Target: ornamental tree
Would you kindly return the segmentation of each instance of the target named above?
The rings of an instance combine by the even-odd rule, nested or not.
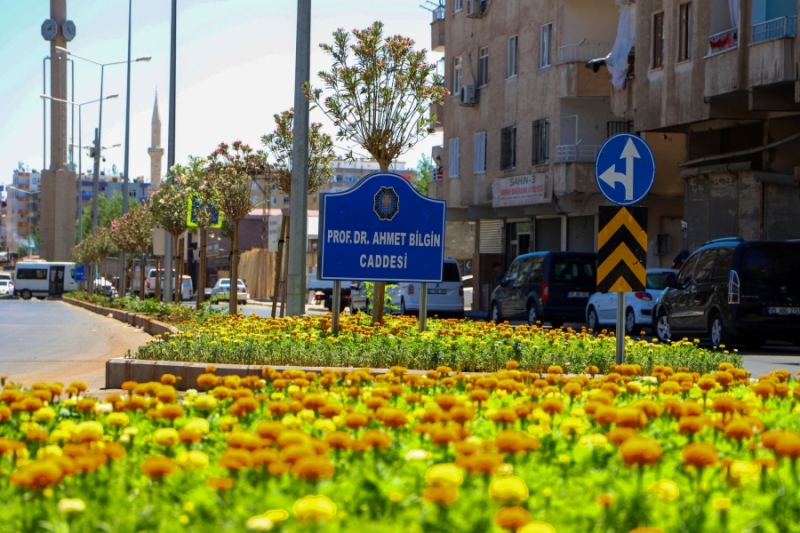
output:
[[[268,180],[284,193],[291,196],[293,151],[293,130],[294,108],[274,115],[276,127],[275,132],[262,136],[262,142],[265,146]],[[321,132],[321,123],[311,123],[309,131],[308,172],[308,189],[307,194],[311,194],[330,181],[333,171],[332,163],[335,158],[331,136]]]
[[[252,208],[251,192],[253,179],[265,171],[265,154],[260,151],[256,152],[250,146],[236,140],[231,146],[222,142],[209,157],[209,166],[206,184],[213,192],[217,208],[226,216],[233,228],[233,236],[231,248],[231,285],[229,311],[232,315],[237,312],[237,293],[239,232],[239,224],[245,218]]]
[[[362,147],[378,162],[381,171],[388,171],[390,164],[431,132],[435,117],[428,114],[430,105],[440,103],[447,92],[433,64],[427,62],[425,49],[414,51],[412,39],[398,35],[383,38],[383,23],[377,21],[364,30],[353,30],[352,35],[340,28],[333,35],[334,43],[319,45],[334,60],[330,72],[320,71],[319,76],[325,85],[325,90],[306,85],[306,96],[330,118],[338,129],[337,138],[354,142]],[[385,283],[376,283],[372,322],[377,322],[382,318],[385,295]]]
[[[151,244],[152,236],[152,218],[148,210],[140,208],[131,210],[111,223],[110,234],[111,239],[119,251],[123,252],[128,259],[128,264],[124,267],[127,269],[135,254],[146,253]],[[143,287],[144,277],[144,269],[140,271],[141,279],[141,287]],[[144,297],[143,290],[140,296]],[[123,294],[126,288],[122,288]]]
[[[337,129],[337,138],[355,142],[370,154],[379,164],[382,171],[387,171],[391,163],[430,133],[435,119],[428,114],[430,106],[441,102],[446,93],[440,76],[436,74],[435,65],[427,62],[425,48],[415,52],[413,39],[398,35],[383,37],[384,24],[378,21],[364,30],[353,30],[352,35],[340,28],[333,33],[334,43],[319,45],[334,60],[330,72],[322,71],[318,74],[326,89],[306,87],[307,97],[332,120]]]

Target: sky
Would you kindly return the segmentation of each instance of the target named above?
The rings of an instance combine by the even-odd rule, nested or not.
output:
[[[220,142],[242,141],[261,149],[261,136],[274,130],[273,114],[293,107],[297,2],[281,0],[177,0],[176,163],[185,163],[190,155],[208,156]],[[50,43],[41,37],[40,25],[49,15],[48,0],[0,0],[0,175],[0,184],[9,184],[19,162],[33,170],[43,168],[42,61],[50,53]],[[150,178],[149,155],[153,106],[157,91],[162,126],[163,170],[167,160],[171,2],[167,0],[133,0],[131,57],[152,56],[151,61],[131,64],[130,176]],[[385,35],[401,34],[416,40],[415,49],[430,49],[430,12],[420,8],[421,0],[313,0],[312,5],[311,50],[311,86],[322,86],[317,73],[330,68],[331,60],[318,46],[332,41],[332,33],[340,27],[347,30],[364,29],[377,19],[385,23]],[[105,64],[127,59],[128,0],[67,0],[67,18],[76,22],[76,38],[67,45],[70,51]],[[118,98],[103,102],[102,147],[124,143],[125,119],[126,67],[122,64],[105,68],[104,95],[119,94]],[[100,97],[100,67],[75,59],[75,91],[67,97],[80,104]],[[98,119],[98,104],[90,104],[82,107],[82,145],[90,145]],[[399,159],[412,167],[436,145],[441,144],[441,134],[433,134]],[[122,173],[124,150],[120,147],[106,149],[104,167],[110,175],[114,163]],[[311,120],[322,122],[331,136],[336,131],[320,110],[311,110]],[[353,148],[356,155],[367,155],[350,142],[333,140],[338,152]],[[84,150],[83,172],[93,164]],[[443,54],[428,52],[429,61],[436,62]],[[76,107],[74,142],[78,142],[78,120]],[[49,131],[46,163],[49,168]]]

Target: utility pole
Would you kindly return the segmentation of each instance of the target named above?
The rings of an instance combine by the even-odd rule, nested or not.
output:
[[[126,106],[125,133],[124,160],[122,191],[122,214],[128,213],[129,177],[129,148],[130,126],[130,103],[131,81],[131,44],[132,22],[131,18],[132,12],[132,0],[129,0],[128,46],[127,65],[127,83]],[[126,258],[124,253],[120,252],[119,292],[121,296],[126,296],[127,280]]]
[[[291,212],[290,223],[288,283],[288,316],[298,316],[304,314],[306,297],[307,212],[308,172],[309,104],[303,87],[310,80],[310,41],[311,19],[311,0],[298,0],[296,46],[295,92],[294,99],[294,129],[293,144]]]

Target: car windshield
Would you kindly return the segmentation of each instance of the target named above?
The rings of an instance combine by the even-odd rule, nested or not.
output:
[[[0,280],[0,286],[5,286],[9,284],[9,281],[5,280]]]
[[[666,280],[667,272],[659,272],[657,273],[648,273],[646,276],[646,289],[657,290],[663,290],[666,286]]]
[[[443,272],[443,282],[460,282],[461,280],[459,269],[456,263],[445,262]]]

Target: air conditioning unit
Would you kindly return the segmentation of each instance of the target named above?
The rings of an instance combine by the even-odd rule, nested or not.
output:
[[[477,104],[475,89],[475,85],[465,85],[460,88],[460,105],[465,106],[473,106]]]
[[[478,18],[483,17],[485,14],[487,6],[487,0],[467,0],[467,17]]]

